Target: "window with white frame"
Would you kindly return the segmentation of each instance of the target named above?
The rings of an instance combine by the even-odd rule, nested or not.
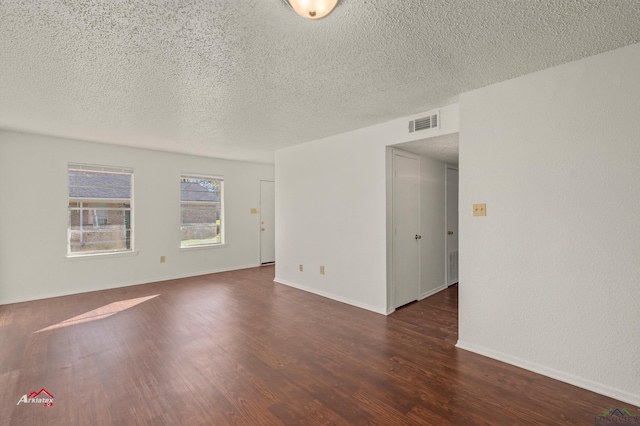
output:
[[[108,224],[108,220],[109,214],[108,215],[109,210],[101,209],[100,210],[96,210],[96,214],[98,223],[100,225],[106,225]]]
[[[116,252],[131,251],[133,246],[132,204],[133,170],[129,168],[78,164],[68,164],[68,223],[67,252],[69,256]]]
[[[224,243],[223,218],[223,178],[194,175],[180,175],[180,214],[181,248],[204,246],[219,245]]]

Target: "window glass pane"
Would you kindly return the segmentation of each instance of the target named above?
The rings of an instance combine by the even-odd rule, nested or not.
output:
[[[125,169],[99,166],[69,165],[68,173],[69,177],[68,238],[68,254],[85,254],[132,250],[132,225],[131,216],[132,172]]]
[[[181,240],[181,247],[223,244],[222,201],[223,180],[219,178],[212,178],[192,176],[182,176],[180,180],[180,189],[181,209],[180,218]]]
[[[110,222],[108,220],[109,218],[109,210],[104,209],[100,209],[95,211],[98,222],[98,225],[106,225]]]

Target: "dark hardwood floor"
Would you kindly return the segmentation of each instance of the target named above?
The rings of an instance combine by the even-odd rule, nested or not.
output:
[[[258,268],[10,305],[0,306],[0,424],[5,425],[271,425],[302,425],[325,424],[348,425],[438,425],[593,424],[595,416],[612,407],[625,407],[629,405],[484,357],[454,348],[457,338],[457,287],[450,288],[422,301],[408,305],[387,317],[274,283],[274,266]],[[18,402],[22,396],[43,388],[53,395],[53,406]]]

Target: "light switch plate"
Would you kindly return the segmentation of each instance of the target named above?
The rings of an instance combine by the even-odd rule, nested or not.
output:
[[[473,204],[473,216],[485,216],[487,215],[486,208],[486,204]]]

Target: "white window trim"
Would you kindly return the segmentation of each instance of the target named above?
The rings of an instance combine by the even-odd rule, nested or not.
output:
[[[183,246],[182,244],[182,240],[180,237],[179,248],[180,251],[187,251],[214,248],[225,248],[227,245],[225,229],[226,225],[225,214],[225,179],[223,175],[214,175],[189,172],[182,172],[179,177],[180,181],[183,179],[214,180],[218,180],[222,182],[220,193],[220,220],[221,224],[220,229],[220,238],[221,242],[219,243],[198,244]],[[180,209],[182,209],[182,201],[180,198],[180,193],[178,193],[178,198]]]
[[[66,172],[67,178],[67,213],[69,210],[69,203],[76,198],[69,196],[69,183],[68,178],[70,170],[79,171],[93,171],[126,174],[130,175],[131,181],[131,195],[129,199],[129,203],[130,219],[131,223],[130,228],[131,232],[130,245],[129,249],[91,252],[76,252],[74,253],[69,251],[69,237],[68,235],[69,229],[67,224],[67,235],[65,260],[85,259],[92,258],[98,258],[106,256],[111,257],[117,257],[137,255],[139,252],[135,250],[135,242],[134,193],[135,184],[134,181],[134,168],[125,166],[110,166],[72,162],[67,164]],[[78,208],[72,208],[73,211]]]
[[[90,259],[109,258],[124,257],[137,256],[140,251],[124,250],[122,251],[96,252],[70,255],[65,256],[65,261],[86,260]]]
[[[197,250],[210,249],[226,248],[228,245],[227,243],[216,243],[214,244],[204,244],[200,245],[182,246],[179,247],[179,251],[184,251],[185,252]]]

